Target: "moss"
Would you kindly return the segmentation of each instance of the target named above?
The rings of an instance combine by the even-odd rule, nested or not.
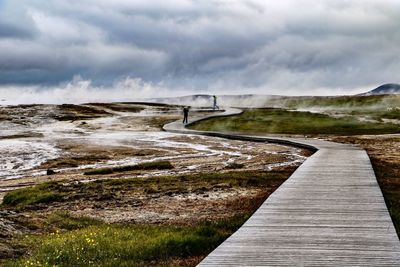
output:
[[[63,194],[57,191],[54,187],[56,184],[51,182],[49,183],[45,183],[37,186],[16,190],[12,192],[7,193],[4,197],[3,201],[3,205],[10,206],[23,206],[36,204],[43,203],[47,203],[57,201],[62,198]]]

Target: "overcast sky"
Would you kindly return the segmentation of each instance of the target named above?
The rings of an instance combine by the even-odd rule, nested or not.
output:
[[[0,0],[0,88],[13,88],[57,89],[69,90],[83,80],[89,87],[105,89],[123,85],[127,87],[136,86],[137,94],[149,87],[163,90],[166,94],[213,92],[220,93],[250,93],[300,95],[309,94],[342,94],[370,89],[383,83],[400,81],[400,1],[396,0],[269,0],[136,0]]]

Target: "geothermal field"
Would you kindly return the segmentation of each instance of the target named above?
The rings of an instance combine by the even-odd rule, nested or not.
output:
[[[240,226],[315,150],[297,146],[268,142],[243,141],[219,137],[167,132],[162,129],[165,124],[182,119],[183,101],[194,103],[189,118],[219,115],[224,111],[202,106],[205,96],[194,96],[189,98],[167,99],[164,104],[146,103],[100,103],[52,105],[21,105],[0,107],[0,198],[2,202],[0,209],[0,262],[8,266],[19,266],[23,261],[35,259],[41,266],[68,261],[73,265],[95,265],[99,258],[112,264],[187,266],[194,266]],[[226,104],[251,103],[257,98],[257,107],[242,107],[243,113],[228,117],[215,117],[190,125],[190,129],[260,136],[328,140],[348,144],[356,144],[367,150],[396,227],[398,223],[399,166],[400,150],[398,97],[385,95],[323,98],[302,97],[298,98],[265,97],[262,104],[259,96],[225,97]],[[172,252],[161,254],[151,249],[165,251],[172,246]],[[133,233],[139,234],[126,241],[123,237]],[[128,260],[111,255],[128,255]]]
[[[62,179],[71,176],[89,179],[84,173],[91,170],[124,165],[132,165],[151,162],[172,161],[174,168],[166,170],[154,170],[144,173],[134,173],[139,176],[158,175],[172,175],[227,170],[239,165],[242,170],[270,169],[300,164],[304,159],[304,151],[291,147],[269,144],[261,144],[201,136],[169,133],[162,130],[162,125],[181,118],[179,106],[135,104],[89,104],[87,105],[39,105],[8,107],[0,108],[3,121],[0,139],[1,167],[1,182],[16,185],[35,178]],[[194,116],[210,114],[212,110],[196,109],[191,112]],[[55,171],[51,176],[47,175],[47,171]],[[3,191],[7,191],[7,186],[2,186]],[[119,174],[115,177],[124,177],[124,174]]]
[[[37,235],[45,232],[66,231],[65,226],[57,224],[66,221],[76,221],[70,230],[82,228],[81,220],[85,220],[114,225],[126,224],[131,225],[186,225],[193,227],[206,221],[243,220],[253,210],[313,152],[307,150],[285,145],[232,140],[213,137],[162,132],[162,126],[169,122],[181,119],[181,106],[158,104],[115,103],[105,104],[96,103],[77,105],[26,105],[1,107],[0,166],[0,198],[3,202],[0,221],[1,234],[0,257],[4,260],[17,257],[27,251],[29,242],[20,239],[21,235]],[[190,116],[204,116],[220,112],[207,108],[191,108]],[[198,261],[198,256],[186,259],[191,264]],[[44,192],[35,191],[44,185]],[[208,251],[215,241],[203,250]],[[233,230],[224,230],[224,236]]]
[[[400,267],[400,0],[395,0],[286,0],[274,1],[252,0],[163,0],[106,0],[54,1],[0,0],[0,267],[202,267],[263,266]]]

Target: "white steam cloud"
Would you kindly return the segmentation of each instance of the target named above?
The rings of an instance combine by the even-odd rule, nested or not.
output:
[[[4,86],[0,87],[0,105],[35,104],[55,104],[70,103],[105,102],[132,101],[137,101],[153,97],[163,97],[170,96],[171,92],[167,88],[154,84],[145,82],[139,78],[127,78],[116,83],[111,86],[94,86],[90,80],[85,80],[77,75],[71,82],[56,86],[52,86],[44,88],[39,86]]]
[[[87,80],[83,79],[79,76],[75,76],[72,81],[55,86],[49,86],[45,87],[36,85],[27,86],[21,85],[0,86],[0,105],[37,104],[58,104],[69,103],[76,104],[94,102],[130,102],[137,101],[160,102],[172,104],[178,104],[198,106],[206,106],[211,103],[207,96],[202,98],[189,96],[198,93],[192,88],[171,88],[159,83],[146,82],[139,78],[132,78],[128,77],[118,81],[110,86],[102,86],[94,85],[91,80]],[[252,87],[246,88],[232,87],[224,88],[223,85],[214,85],[200,93],[210,96],[218,94],[221,105],[226,106],[230,105],[237,106],[263,106],[266,101],[272,97],[267,94],[258,94],[264,91],[262,87]],[[352,90],[338,90],[335,92],[343,95],[354,94],[364,92],[369,88],[356,88]],[[328,95],[329,91],[323,88],[313,90],[315,95]],[[282,91],[278,89],[274,90],[268,90],[268,92],[275,92],[275,95],[282,95]],[[308,95],[306,94],[296,94],[296,89],[291,90],[285,92],[294,95]],[[250,94],[256,94],[252,97]]]

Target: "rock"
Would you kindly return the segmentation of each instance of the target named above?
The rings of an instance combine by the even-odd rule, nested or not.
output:
[[[19,233],[21,232],[15,228],[12,222],[6,219],[0,218],[0,237],[8,237],[14,234]]]
[[[2,242],[0,242],[0,259],[10,258],[14,256],[15,256],[14,253],[13,249],[7,245]]]
[[[48,169],[46,173],[48,175],[54,175],[56,172],[54,170],[50,169]]]

